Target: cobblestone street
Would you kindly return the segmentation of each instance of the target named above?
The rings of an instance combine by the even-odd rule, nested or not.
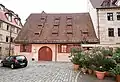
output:
[[[36,63],[35,62],[33,63],[28,65],[26,68],[14,69],[13,70],[9,68],[4,67],[0,67],[0,82],[75,82],[75,79],[78,72],[73,71],[71,67],[72,67],[70,63],[60,63],[48,62],[50,63],[46,62],[42,62]]]
[[[13,69],[5,67],[0,67],[0,82],[116,82],[114,81],[107,80],[101,81],[97,80],[95,77],[91,77],[79,74],[81,75],[78,76],[78,75],[79,73],[80,72],[73,71],[72,68],[72,64],[70,63],[62,63],[56,62],[58,63],[52,62],[33,62],[31,63],[26,67],[25,68]],[[76,78],[78,77],[79,77],[80,78]]]

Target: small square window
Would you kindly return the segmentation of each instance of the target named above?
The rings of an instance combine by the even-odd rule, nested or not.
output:
[[[107,13],[107,17],[108,21],[113,21],[113,13]]]

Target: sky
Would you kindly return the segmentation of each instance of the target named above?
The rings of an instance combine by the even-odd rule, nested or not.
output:
[[[87,12],[87,0],[0,0],[0,4],[2,4],[7,8],[13,11],[18,14],[21,19],[22,23],[24,24],[26,19],[27,19],[28,16],[32,13],[42,13],[40,12],[45,11],[47,13],[78,13]]]

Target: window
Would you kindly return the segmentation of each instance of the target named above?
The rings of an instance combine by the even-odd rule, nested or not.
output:
[[[39,35],[40,33],[39,32],[35,32],[35,35]]]
[[[43,26],[43,24],[41,24],[37,26],[39,27],[37,28],[42,28]]]
[[[52,32],[52,36],[58,36],[59,27],[60,26],[56,25],[54,27],[53,25]]]
[[[11,31],[15,33],[15,27],[13,27],[12,26]]]
[[[4,11],[4,8],[1,6],[0,5],[0,10]]]
[[[71,49],[74,48],[78,50],[80,49],[80,45],[78,44],[65,44],[61,45],[58,45],[58,53],[70,53]]]
[[[11,37],[10,41],[13,42],[13,39],[15,38]]]
[[[32,45],[30,44],[21,44],[20,47],[20,52],[31,52],[32,48]]]
[[[108,21],[113,21],[113,13],[107,13],[107,17]]]
[[[118,28],[118,35],[120,38],[120,28]]]
[[[41,21],[43,24],[46,20],[46,17],[41,17]]]
[[[2,51],[2,47],[0,47],[0,58],[1,60]]]
[[[62,53],[66,53],[67,51],[67,45],[61,45],[61,51]]]
[[[17,33],[19,33],[20,29],[18,27],[17,29]]]
[[[12,21],[12,17],[8,14],[6,14],[7,19],[8,21]]]
[[[54,26],[57,25],[55,26],[59,25],[60,21],[60,19],[59,18],[55,18],[54,21]]]
[[[2,34],[0,34],[0,41],[2,41]]]
[[[0,28],[2,28],[2,22],[0,20]]]
[[[120,12],[117,12],[117,20],[120,20]]]
[[[6,42],[9,42],[9,38],[10,37],[6,36]]]
[[[20,25],[20,21],[16,18],[17,19],[14,19],[17,25]]]
[[[68,26],[69,25],[72,25],[72,18],[67,18],[66,22]]]
[[[114,28],[108,28],[108,36],[110,37],[114,37]]]
[[[9,30],[9,25],[7,25],[7,30]]]

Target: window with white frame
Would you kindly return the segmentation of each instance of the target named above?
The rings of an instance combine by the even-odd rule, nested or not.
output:
[[[0,43],[2,40],[2,34],[0,34]]]
[[[61,45],[61,51],[62,53],[66,53],[67,51],[67,45]]]
[[[115,13],[117,14],[117,20],[120,20],[120,12]]]
[[[113,13],[107,13],[107,20],[109,21],[113,21]]]
[[[118,35],[120,38],[120,28],[118,28]]]
[[[2,28],[2,22],[0,20],[0,28]]]
[[[108,28],[108,36],[110,37],[114,37],[114,28]]]

